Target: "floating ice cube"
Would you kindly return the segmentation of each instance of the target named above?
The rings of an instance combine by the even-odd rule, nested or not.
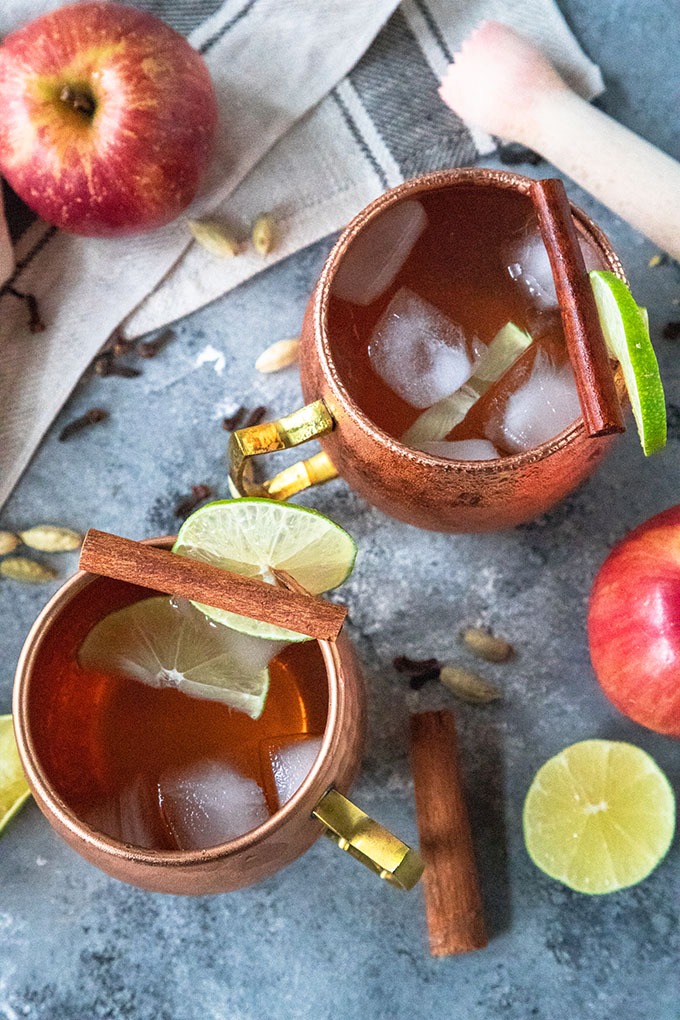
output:
[[[158,785],[158,790],[161,812],[178,848],[183,850],[204,849],[232,840],[262,824],[269,816],[263,792],[256,782],[240,774],[225,763],[213,761],[196,764],[187,769],[162,776]]]
[[[495,446],[487,439],[467,439],[455,441],[423,441],[418,448],[423,452],[446,459],[451,459],[465,461],[478,461],[495,459],[501,457]]]
[[[530,450],[559,434],[580,416],[581,410],[573,372],[569,361],[558,368],[543,351],[538,351],[530,373],[526,381],[510,394],[500,417],[490,422],[486,431],[490,439],[513,452]]]
[[[283,806],[296,792],[311,769],[319,753],[323,737],[298,737],[286,742],[278,741],[271,742],[267,747],[269,760],[274,780],[279,808]]]
[[[121,842],[144,848],[156,848],[164,844],[165,828],[160,813],[155,789],[139,776],[116,795],[112,795],[93,806],[87,814],[86,821],[97,832]]]
[[[530,233],[510,246],[506,252],[507,272],[539,309],[558,308],[558,301],[548,251],[539,233]],[[587,270],[600,267],[600,262],[594,254],[583,238],[579,237],[579,243]]]
[[[421,202],[409,200],[397,204],[381,214],[355,238],[345,256],[332,285],[332,294],[351,303],[367,306],[379,297],[393,282],[412,250],[427,224],[427,216]]]
[[[442,314],[437,308],[406,288],[401,288],[393,297],[375,328],[369,346],[369,356],[375,372],[392,390],[413,407],[422,408],[428,407],[457,390],[467,381],[473,370],[473,357],[462,328]]]

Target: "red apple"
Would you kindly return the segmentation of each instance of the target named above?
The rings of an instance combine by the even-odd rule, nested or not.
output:
[[[591,659],[597,678],[605,693],[619,710],[637,722],[659,733],[680,737],[680,506],[676,506],[653,517],[634,530],[613,549],[596,576],[590,599],[588,630]]]
[[[209,157],[217,116],[214,90],[205,62],[183,37],[152,15],[117,3],[87,2],[66,6],[38,18],[6,37],[0,48],[0,169],[19,196],[44,219],[68,231],[88,235],[136,233],[173,220],[192,200]]]

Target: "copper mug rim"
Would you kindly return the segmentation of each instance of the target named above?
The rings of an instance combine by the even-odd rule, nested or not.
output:
[[[45,634],[58,620],[59,611],[80,591],[101,579],[96,575],[79,570],[62,585],[43,608],[27,635],[18,662],[13,693],[13,709],[15,736],[26,778],[39,803],[45,803],[64,828],[87,845],[120,860],[134,860],[142,865],[183,866],[222,860],[226,855],[252,849],[273,835],[307,802],[318,801],[323,792],[310,796],[328,759],[334,738],[338,715],[338,681],[340,666],[337,650],[333,642],[318,640],[326,669],[329,699],[327,718],[321,747],[312,767],[300,786],[289,800],[263,823],[241,836],[209,848],[197,850],[154,850],[123,843],[98,832],[79,819],[56,792],[40,763],[30,731],[28,698],[31,675],[36,657]],[[173,535],[144,540],[149,544],[169,547],[174,541]]]
[[[386,209],[407,197],[457,184],[468,184],[491,187],[505,187],[527,195],[533,179],[515,172],[481,167],[435,171],[409,179],[383,193],[361,210],[349,223],[332,249],[324,264],[313,297],[314,339],[323,361],[327,381],[344,413],[351,417],[358,427],[372,439],[387,447],[392,455],[418,463],[426,462],[449,474],[476,472],[498,475],[499,461],[452,460],[412,449],[379,427],[356,403],[340,377],[334,359],[328,326],[328,310],[334,276],[359,231]],[[579,435],[585,432],[584,420],[580,415],[573,423],[556,436],[531,449],[502,457],[502,469],[510,470],[539,461],[568,445]],[[582,209],[570,202],[571,210],[580,232],[592,239],[614,272],[626,283],[623,266],[605,234]],[[617,367],[615,374],[619,399],[623,398],[626,392],[621,369]]]

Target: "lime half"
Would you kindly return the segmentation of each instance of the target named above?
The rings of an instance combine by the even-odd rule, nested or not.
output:
[[[617,359],[621,366],[644,453],[649,455],[666,445],[666,416],[665,399],[657,361],[650,337],[646,310],[638,306],[625,283],[614,274],[606,271],[591,271],[589,275],[598,310],[601,327],[611,356]]]
[[[132,677],[152,687],[174,687],[189,695],[220,701],[257,719],[261,714],[269,687],[268,662],[283,646],[215,624],[186,602],[161,596],[142,600],[108,615],[94,626],[79,649],[78,659],[82,667],[97,671]]]
[[[11,715],[0,715],[0,832],[28,799],[30,790],[24,776],[19,758],[13,731]]]
[[[528,853],[539,869],[576,891],[592,894],[608,893],[636,884],[646,877],[665,856],[673,837],[675,818],[674,795],[666,777],[647,753],[628,743],[603,740],[587,740],[570,746],[544,764],[536,774],[526,797],[523,815],[524,837]]]
[[[241,498],[210,503],[188,517],[180,530],[172,552],[216,565],[221,568],[276,584],[273,568],[286,571],[313,596],[334,588],[345,580],[352,571],[357,550],[354,540],[340,527],[319,512],[293,504],[258,498]],[[291,641],[309,640],[305,635],[195,602],[196,607],[211,619],[240,631],[263,638]]]

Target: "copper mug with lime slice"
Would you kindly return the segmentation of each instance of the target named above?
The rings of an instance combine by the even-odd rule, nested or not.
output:
[[[141,587],[80,571],[59,590],[37,619],[21,653],[14,690],[14,720],[20,758],[36,801],[56,831],[83,857],[112,876],[148,890],[180,894],[203,894],[230,891],[266,878],[299,857],[323,833],[386,880],[401,888],[412,888],[422,873],[420,856],[344,797],[359,768],[365,733],[365,691],[353,651],[343,632],[336,641],[305,641],[281,647],[269,665],[271,684],[265,705],[241,711],[205,698],[186,696],[204,680],[200,668],[186,666],[195,627],[199,627],[195,660],[220,666],[219,651],[229,629],[196,612],[189,603],[179,606]],[[179,612],[180,628],[160,687],[138,682],[147,649],[155,668],[163,663],[161,627],[171,613]],[[264,639],[237,633],[241,663],[258,654]],[[154,544],[168,549],[173,539],[159,539]]]
[[[528,178],[509,172],[475,168],[437,172],[406,182],[376,199],[349,224],[328,258],[307,309],[300,344],[301,382],[306,406],[284,418],[237,431],[229,439],[230,478],[233,491],[285,499],[303,489],[340,475],[362,496],[386,513],[417,526],[442,531],[485,531],[516,525],[549,509],[591,473],[609,448],[611,436],[587,436],[567,356],[548,261],[535,222]],[[582,211],[571,208],[587,267],[612,271],[623,280],[622,266],[605,236]],[[318,438],[323,451],[259,484],[254,477],[253,457],[306,443]],[[620,398],[626,390],[618,369],[615,382]],[[550,398],[540,406],[533,395],[547,390]]]

